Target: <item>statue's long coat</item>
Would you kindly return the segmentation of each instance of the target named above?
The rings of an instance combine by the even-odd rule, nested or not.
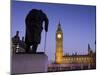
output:
[[[25,42],[26,44],[30,44],[30,45],[34,43],[34,42],[39,44],[41,40],[41,33],[43,29],[42,24],[43,26],[43,21],[45,25],[45,31],[48,31],[48,19],[46,15],[47,14],[44,14],[41,10],[33,9],[28,13],[28,15],[27,15],[25,20],[26,26],[26,31]]]

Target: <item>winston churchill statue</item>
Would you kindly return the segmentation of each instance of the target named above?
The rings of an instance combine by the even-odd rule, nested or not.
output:
[[[26,46],[26,53],[30,52],[30,47],[32,47],[32,53],[36,53],[36,52],[38,45],[39,43],[40,45],[41,39],[41,33],[44,28],[47,33],[48,31],[48,22],[49,24],[47,16],[42,10],[34,9],[33,9],[30,11],[29,12],[27,15],[25,20],[26,28],[25,40]],[[43,25],[44,23],[44,27]]]

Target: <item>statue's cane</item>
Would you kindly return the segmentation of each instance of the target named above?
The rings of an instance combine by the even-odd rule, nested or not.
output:
[[[46,44],[47,32],[45,32],[45,36],[44,45],[44,52],[46,52]]]

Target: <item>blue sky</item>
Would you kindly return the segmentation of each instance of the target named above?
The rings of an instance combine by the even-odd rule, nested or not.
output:
[[[40,9],[45,13],[47,14],[49,21],[49,29],[47,35],[46,53],[48,56],[49,60],[54,60],[55,52],[56,48],[56,43],[55,37],[56,31],[59,21],[60,21],[63,32],[63,48],[64,54],[68,53],[71,54],[77,52],[79,54],[87,54],[88,42],[90,45],[94,52],[95,50],[95,43],[94,45],[96,34],[95,35],[96,31],[95,33],[96,22],[95,17],[96,19],[96,7],[94,6],[75,5],[67,4],[60,4],[42,3],[32,2],[16,1],[12,1],[11,10],[11,37],[12,35],[13,37],[18,29],[20,33],[20,37],[25,36],[25,18],[27,14],[30,10],[35,8],[36,9]],[[38,48],[38,51],[44,51],[44,36],[45,32],[43,29],[41,43]]]

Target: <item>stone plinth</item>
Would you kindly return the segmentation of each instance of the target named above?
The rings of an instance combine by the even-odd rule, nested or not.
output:
[[[48,58],[46,54],[14,54],[13,56],[12,54],[11,65],[11,73],[14,74],[25,74],[32,73],[43,72],[47,72],[48,64]]]

